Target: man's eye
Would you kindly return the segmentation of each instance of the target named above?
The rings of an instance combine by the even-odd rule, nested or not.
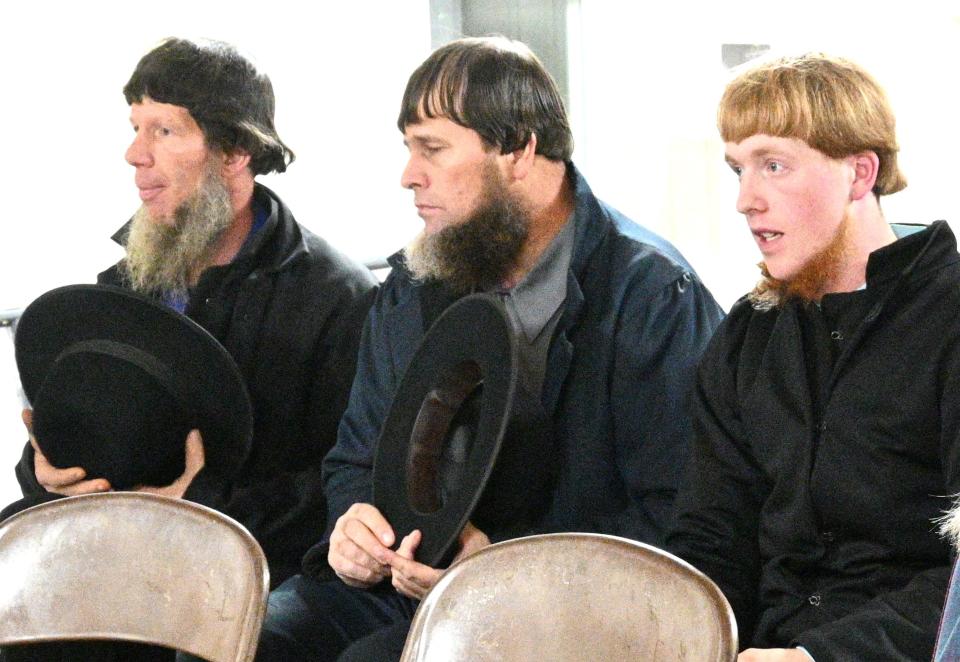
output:
[[[171,128],[163,127],[158,127],[156,130],[156,135],[162,137],[168,136],[172,134]]]
[[[783,170],[783,166],[780,162],[772,161],[768,163],[767,168],[772,172],[779,172]]]
[[[742,167],[730,164],[730,168],[733,172],[738,178],[741,176],[743,170]]]

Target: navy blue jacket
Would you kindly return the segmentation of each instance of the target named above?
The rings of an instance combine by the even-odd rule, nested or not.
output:
[[[686,405],[697,361],[723,313],[676,248],[596,199],[583,179],[571,164],[567,173],[575,189],[575,240],[562,315],[552,337],[541,399],[554,424],[555,452],[552,458],[557,477],[544,515],[527,534],[554,531],[583,531],[616,534],[659,545],[662,541],[689,446],[690,429]],[[338,518],[355,502],[369,502],[376,440],[405,369],[430,323],[455,299],[440,283],[415,284],[399,253],[389,258],[393,269],[379,293],[363,329],[357,373],[335,445],[323,463],[323,479],[328,501],[328,536]],[[496,531],[487,531],[492,540],[498,539]]]

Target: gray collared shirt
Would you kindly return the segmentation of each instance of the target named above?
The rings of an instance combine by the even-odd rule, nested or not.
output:
[[[534,266],[519,283],[509,290],[499,292],[518,336],[520,378],[523,385],[533,394],[540,394],[546,369],[546,361],[551,337],[561,315],[563,303],[567,293],[567,276],[574,246],[575,225],[572,215],[543,252]]]

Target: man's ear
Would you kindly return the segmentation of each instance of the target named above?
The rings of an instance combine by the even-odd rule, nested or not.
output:
[[[536,134],[531,132],[530,136],[526,144],[522,147],[510,153],[509,157],[512,168],[513,179],[517,180],[524,179],[529,173],[533,167],[536,155],[537,139]]]
[[[848,158],[852,161],[854,177],[851,187],[850,196],[851,200],[860,200],[866,195],[871,193],[875,185],[879,170],[879,158],[875,152],[871,151],[866,151],[854,155]]]
[[[224,153],[223,158],[222,172],[225,177],[235,176],[243,171],[249,166],[251,159],[250,154],[245,150],[241,148],[236,148],[231,151]]]

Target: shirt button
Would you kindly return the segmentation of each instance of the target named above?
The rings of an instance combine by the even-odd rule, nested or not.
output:
[[[814,594],[810,596],[809,595],[808,600],[809,604],[815,607],[819,607],[821,603],[821,596],[818,594]]]

